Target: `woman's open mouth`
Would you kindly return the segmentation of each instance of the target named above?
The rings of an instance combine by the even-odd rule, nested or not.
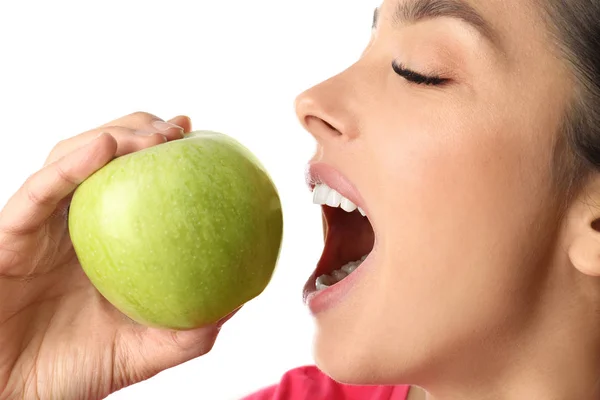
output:
[[[305,301],[310,302],[319,293],[332,291],[336,287],[342,286],[343,282],[356,271],[367,258],[373,249],[375,241],[375,234],[366,212],[362,209],[362,200],[354,187],[338,172],[324,165],[311,166],[309,174],[309,184],[313,191],[313,203],[321,205],[323,218],[325,243],[323,252],[316,269],[305,286]]]

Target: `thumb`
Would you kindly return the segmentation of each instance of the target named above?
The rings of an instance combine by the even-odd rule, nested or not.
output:
[[[186,331],[161,330],[152,328],[148,329],[142,337],[143,342],[142,349],[148,350],[147,359],[143,362],[147,365],[152,366],[159,372],[165,369],[170,368],[190,360],[206,354],[212,350],[220,330],[220,326],[214,325]]]
[[[115,344],[116,351],[114,355],[113,376],[114,391],[150,378],[163,371],[208,353],[213,347],[221,327],[214,325],[193,330],[182,331],[164,330],[153,328],[142,328],[142,332],[131,332],[133,337],[129,335],[122,335]]]
[[[115,362],[114,381],[119,386],[116,390],[149,378],[165,370],[206,354],[212,350],[221,327],[243,307],[241,306],[213,325],[192,330],[166,330],[154,328],[148,328],[137,325],[131,333],[136,340],[132,341],[130,337],[121,337],[120,343],[115,345],[120,351],[116,356]]]

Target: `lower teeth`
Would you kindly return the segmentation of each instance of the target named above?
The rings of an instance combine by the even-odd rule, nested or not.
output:
[[[349,262],[340,268],[334,271],[329,274],[322,275],[317,278],[315,284],[317,291],[327,288],[340,281],[353,272],[365,260],[368,254],[362,257],[358,260]]]

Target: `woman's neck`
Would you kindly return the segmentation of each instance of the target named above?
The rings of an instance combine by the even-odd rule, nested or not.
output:
[[[557,273],[551,273],[547,281],[531,291],[539,291],[534,297],[539,300],[524,307],[526,315],[519,322],[507,321],[508,330],[488,339],[485,345],[473,343],[473,348],[454,358],[456,362],[441,362],[445,366],[435,374],[422,380],[422,386],[427,389],[428,395],[422,390],[414,388],[409,395],[408,400],[513,400],[532,399],[565,400],[595,400],[600,398],[600,320],[599,305],[600,281],[584,277],[567,268]],[[579,288],[570,292],[564,288]],[[566,284],[565,279],[574,281]]]

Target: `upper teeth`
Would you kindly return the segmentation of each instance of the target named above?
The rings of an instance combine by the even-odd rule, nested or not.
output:
[[[357,208],[359,212],[364,216],[366,215],[364,211],[359,207],[351,201],[343,196],[338,192],[334,189],[330,188],[327,184],[320,183],[315,186],[313,193],[313,204],[327,205],[331,207],[339,207],[348,212],[354,212]]]

